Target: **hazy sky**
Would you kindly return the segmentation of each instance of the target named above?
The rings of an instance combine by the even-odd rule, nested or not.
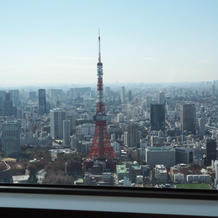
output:
[[[104,66],[104,83],[119,82],[168,82],[218,80],[218,0],[88,0],[0,0],[0,85],[28,85],[44,83],[52,84],[63,83],[96,83],[97,41],[98,28],[100,27],[102,39],[102,58]]]

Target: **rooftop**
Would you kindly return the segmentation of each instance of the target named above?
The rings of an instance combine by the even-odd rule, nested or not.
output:
[[[162,146],[158,147],[147,147],[146,150],[149,151],[155,152],[166,151],[175,151],[175,149],[173,147],[169,146]]]
[[[120,174],[125,174],[129,172],[127,168],[126,169],[126,165],[117,165],[116,168],[117,173]]]

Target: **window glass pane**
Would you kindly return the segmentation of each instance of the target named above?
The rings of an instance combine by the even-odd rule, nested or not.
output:
[[[218,1],[185,0],[181,1],[168,0],[104,1],[30,1],[2,1],[0,9],[0,75],[0,183],[15,183],[103,186],[116,186],[150,188],[205,189],[217,189],[218,179],[218,152],[217,148],[218,132],[218,82],[217,78],[218,62],[218,21],[217,17]]]

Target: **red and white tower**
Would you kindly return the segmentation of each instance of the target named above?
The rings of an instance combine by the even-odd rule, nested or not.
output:
[[[99,33],[98,40],[99,46],[99,50],[97,68],[97,74],[98,78],[97,83],[97,94],[96,109],[96,113],[94,117],[95,123],[95,132],[93,142],[91,148],[91,149],[88,155],[88,158],[93,159],[110,160],[113,160],[116,156],[112,147],[110,143],[110,141],[107,129],[106,118],[105,106],[103,100],[103,65],[101,61],[101,56],[100,39],[100,35]]]

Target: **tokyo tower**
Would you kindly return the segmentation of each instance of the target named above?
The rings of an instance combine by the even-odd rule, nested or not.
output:
[[[90,159],[111,160],[113,160],[116,156],[112,147],[110,143],[110,141],[107,129],[106,118],[105,106],[103,100],[103,65],[101,61],[101,54],[100,39],[100,35],[99,33],[98,40],[99,50],[97,68],[97,77],[98,75],[97,84],[97,94],[96,109],[96,113],[94,117],[95,123],[95,131],[93,141],[90,152],[89,151],[88,158]]]

